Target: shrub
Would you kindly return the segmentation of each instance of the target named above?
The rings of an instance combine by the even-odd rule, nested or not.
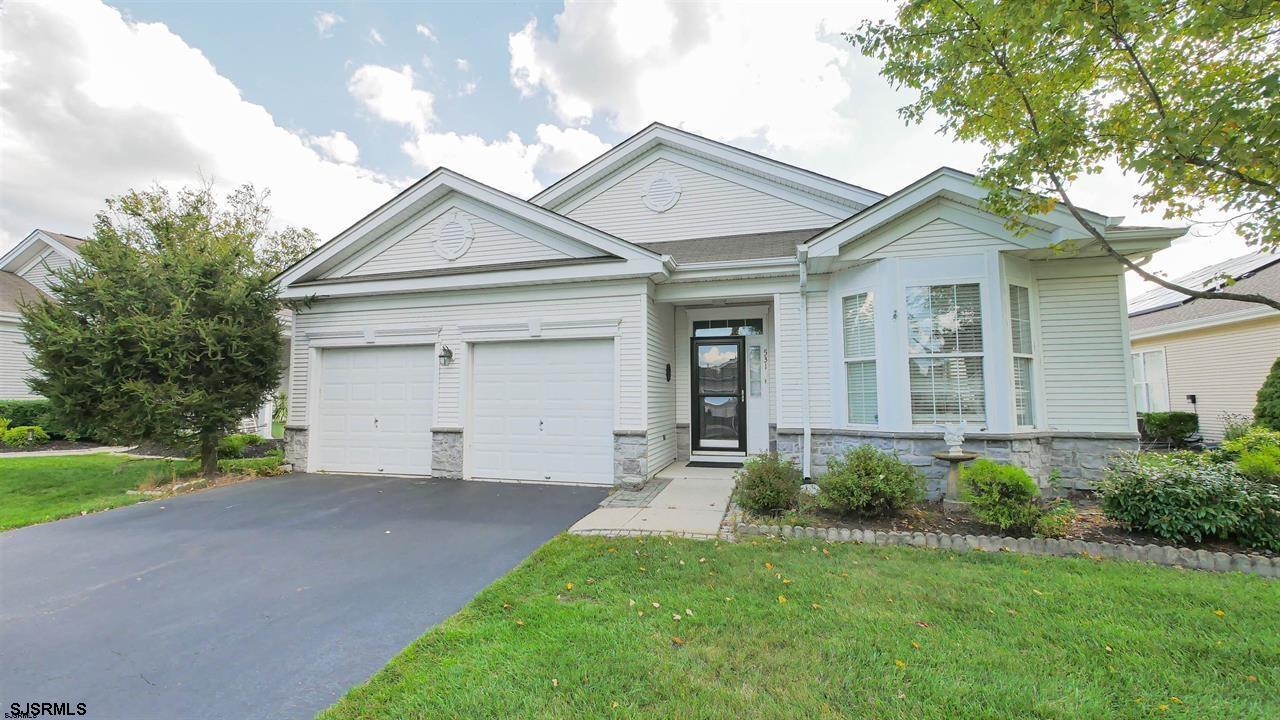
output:
[[[819,502],[822,507],[836,512],[875,515],[895,513],[918,501],[922,495],[923,478],[914,467],[891,454],[880,451],[869,445],[861,445],[846,451],[843,455],[829,459],[827,472],[819,479]]]
[[[7,431],[11,424],[10,420],[8,418],[0,417],[0,438]]]
[[[1034,526],[1034,536],[1045,538],[1060,538],[1066,536],[1076,520],[1076,511],[1070,502],[1064,500],[1051,505],[1041,513]]]
[[[1236,458],[1244,454],[1266,449],[1280,449],[1280,431],[1273,430],[1260,426],[1254,426],[1242,435],[1231,440],[1224,441],[1220,448],[1232,458]]]
[[[47,444],[50,440],[49,436],[41,427],[33,425],[23,425],[12,427],[5,431],[2,437],[3,444],[13,447],[33,447]]]
[[[43,399],[33,399],[29,400],[0,400],[0,417],[7,418],[12,426],[32,426],[40,424],[41,417],[48,413],[50,405],[48,401]]]
[[[1223,437],[1224,441],[1234,440],[1246,434],[1253,426],[1253,421],[1252,417],[1246,414],[1223,412],[1220,417],[1224,428]]]
[[[981,522],[999,527],[1002,531],[1014,528],[1028,529],[1033,528],[1041,513],[1038,503],[1039,488],[1029,474],[1017,466],[1001,464],[988,459],[980,459],[960,469],[960,483],[963,495],[970,504],[970,509]]]
[[[1158,442],[1164,442],[1176,446],[1182,446],[1188,438],[1197,432],[1199,428],[1199,420],[1197,414],[1186,412],[1174,411],[1170,412],[1151,412],[1142,414],[1143,426],[1143,432],[1148,439]]]
[[[218,443],[218,453],[220,458],[239,458],[244,457],[245,448],[263,443],[264,439],[260,436],[255,434],[233,434],[222,437]]]
[[[1236,464],[1238,472],[1250,481],[1265,483],[1280,483],[1280,448],[1274,447],[1262,447],[1242,454]]]
[[[780,457],[776,452],[749,457],[735,474],[734,500],[748,511],[759,514],[773,514],[796,507],[803,479],[801,471],[793,460]]]
[[[1256,395],[1256,405],[1254,409],[1254,416],[1256,424],[1280,432],[1280,357],[1276,358],[1267,377]]]
[[[281,467],[284,461],[283,453],[273,452],[262,457],[256,458],[246,458],[240,459],[236,458],[219,460],[219,472],[242,474],[263,477],[277,476],[283,474]]]
[[[1129,528],[1151,532],[1160,537],[1176,541],[1236,538],[1243,542],[1267,548],[1268,538],[1280,538],[1280,501],[1274,487],[1250,481],[1238,475],[1233,464],[1212,462],[1191,452],[1167,453],[1137,453],[1123,455],[1114,462],[1098,486],[1105,514]]]

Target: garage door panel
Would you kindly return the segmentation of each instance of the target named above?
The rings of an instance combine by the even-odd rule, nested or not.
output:
[[[613,396],[614,356],[612,340],[555,340],[484,344],[473,349],[472,424],[468,431],[469,470],[472,477],[607,484],[613,481]]]

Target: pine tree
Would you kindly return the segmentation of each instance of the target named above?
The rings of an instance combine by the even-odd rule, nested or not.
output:
[[[1275,430],[1280,431],[1280,358],[1278,356],[1262,386],[1256,394],[1257,403],[1254,409],[1254,416],[1256,424]]]

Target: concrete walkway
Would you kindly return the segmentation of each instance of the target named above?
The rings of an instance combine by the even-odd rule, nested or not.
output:
[[[616,536],[662,534],[702,538],[717,537],[728,506],[734,484],[732,468],[689,468],[684,461],[675,463],[662,470],[647,486],[659,483],[662,489],[650,498],[644,498],[646,490],[639,491],[639,503],[615,502],[613,497],[571,527],[570,532],[575,534]]]
[[[123,454],[132,446],[103,446],[92,448],[61,450],[29,451],[7,452],[0,452],[0,458],[18,458],[86,455],[105,453]]]

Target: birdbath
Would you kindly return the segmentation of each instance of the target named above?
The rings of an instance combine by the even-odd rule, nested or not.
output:
[[[958,478],[960,464],[979,457],[979,453],[962,450],[961,446],[963,442],[965,425],[962,423],[958,425],[949,425],[944,428],[944,440],[948,446],[947,450],[931,453],[934,458],[945,461],[949,464],[943,500],[943,508],[945,514],[967,512],[969,503],[959,500]]]

